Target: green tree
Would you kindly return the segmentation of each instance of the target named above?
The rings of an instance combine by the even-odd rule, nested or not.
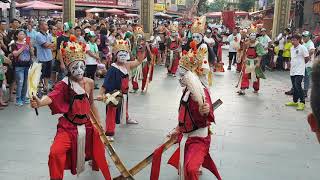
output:
[[[239,9],[244,11],[248,11],[254,7],[256,0],[240,0],[239,5]]]
[[[227,5],[227,4],[226,0],[215,0],[215,1],[210,3],[210,4],[207,5],[207,10],[210,12],[219,12],[224,10],[224,9]]]
[[[203,14],[207,12],[207,0],[199,0],[199,2],[197,10],[197,14],[199,15]]]

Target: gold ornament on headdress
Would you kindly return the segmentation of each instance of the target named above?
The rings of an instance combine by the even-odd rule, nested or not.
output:
[[[195,18],[195,19],[191,27],[191,32],[193,33],[197,33],[204,34],[205,32],[206,16],[203,16],[199,17]]]
[[[197,74],[201,73],[202,70],[203,72],[202,65],[204,63],[209,63],[207,62],[203,62],[203,60],[207,52],[207,49],[203,48],[197,48],[199,49],[193,48],[192,48],[188,51],[184,51],[182,52],[182,56],[179,63],[180,65],[181,66],[188,70],[193,72]]]
[[[128,41],[122,40],[117,40],[115,46],[113,48],[115,53],[120,52],[118,51],[123,51],[130,52],[130,49]]]
[[[135,37],[138,37],[136,36],[141,35],[143,37],[144,36],[144,32],[142,27],[140,26],[136,26],[133,31]]]
[[[76,42],[76,37],[72,35],[70,36],[70,40],[71,41],[62,43],[60,49],[63,60],[65,64],[65,65],[69,65],[71,63],[75,61],[84,61],[86,57],[86,43]]]
[[[172,24],[169,26],[169,30],[172,32],[178,32],[178,25],[176,24]]]

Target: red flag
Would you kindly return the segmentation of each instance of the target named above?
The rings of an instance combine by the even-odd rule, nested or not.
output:
[[[235,28],[235,21],[234,16],[235,18],[235,12],[233,11],[225,11],[223,12],[222,13],[223,25],[224,25],[231,30]]]

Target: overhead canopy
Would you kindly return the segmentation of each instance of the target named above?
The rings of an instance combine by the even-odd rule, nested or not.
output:
[[[249,12],[243,11],[236,11],[235,14],[237,16],[248,16],[249,14]]]
[[[104,11],[105,13],[114,14],[124,14],[125,12],[125,11],[117,9],[109,9]]]
[[[40,1],[32,1],[24,3],[23,3],[18,6],[23,8],[23,9],[40,10],[60,10],[64,7],[56,5]]]
[[[138,14],[134,14],[128,13],[124,15],[126,16],[124,17],[139,17],[139,15]]]
[[[208,12],[210,13],[206,13],[205,16],[208,17],[214,18],[219,17],[223,16],[222,15],[222,13],[220,12]]]
[[[105,10],[100,8],[90,8],[92,9],[87,9],[86,12],[89,13],[98,13],[105,12]]]

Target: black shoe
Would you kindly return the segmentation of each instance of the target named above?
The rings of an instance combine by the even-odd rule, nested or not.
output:
[[[293,95],[293,94],[292,90],[290,90],[284,93],[287,95]]]
[[[94,88],[95,90],[99,89],[98,84],[95,84]]]
[[[227,70],[231,70],[231,66],[228,66]]]
[[[304,97],[307,98],[308,96],[308,91],[304,91]]]

